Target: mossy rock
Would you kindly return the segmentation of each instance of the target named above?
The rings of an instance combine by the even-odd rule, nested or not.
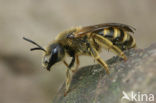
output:
[[[64,98],[64,93],[65,85],[62,86],[54,98],[52,103],[131,103],[132,101],[127,100],[125,99],[121,99],[123,95],[123,90],[127,93],[133,92],[140,93],[148,93],[156,95],[156,44],[154,44],[149,47],[145,49],[132,49],[124,52],[127,56],[129,60],[125,61],[118,57],[114,57],[107,61],[110,71],[110,75],[107,75],[104,70],[100,65],[92,65],[80,68],[73,76],[70,88],[70,92]],[[133,103],[135,103],[135,101],[134,100]]]

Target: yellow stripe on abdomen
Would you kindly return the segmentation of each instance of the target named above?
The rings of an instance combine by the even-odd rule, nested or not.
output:
[[[110,32],[108,28],[105,28],[103,31],[104,36],[108,34]]]
[[[126,41],[128,37],[128,35],[126,31],[124,31],[124,36],[122,42]]]
[[[114,40],[117,36],[118,38],[119,30],[116,28],[114,28],[114,33],[113,38]]]

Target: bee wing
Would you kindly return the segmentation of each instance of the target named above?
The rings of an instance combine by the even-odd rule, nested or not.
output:
[[[96,31],[107,28],[112,27],[114,27],[125,30],[126,31],[134,33],[135,30],[137,30],[133,27],[128,25],[117,23],[106,23],[102,24],[94,25],[83,27],[81,27],[83,28],[78,31],[74,33],[75,37],[81,37],[87,34],[88,33],[96,32]]]

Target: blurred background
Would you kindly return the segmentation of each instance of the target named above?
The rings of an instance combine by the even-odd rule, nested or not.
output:
[[[93,0],[55,0],[0,0],[0,103],[49,103],[55,95],[60,86],[62,85],[65,79],[65,66],[61,63],[56,65],[52,68],[51,73],[42,68],[41,64],[42,52],[30,52],[29,50],[33,45],[21,39],[23,36],[27,37],[37,42],[41,45],[46,46],[49,42],[53,40],[58,33],[63,31],[74,26],[83,26],[97,24],[101,23],[114,22],[127,24],[133,26],[137,29],[134,35],[136,39],[138,49],[139,48],[144,48],[155,42],[156,34],[156,1],[154,0]],[[81,67],[85,65],[94,63],[92,59],[88,57],[80,57]],[[106,52],[101,54],[104,60],[110,58],[111,53]]]

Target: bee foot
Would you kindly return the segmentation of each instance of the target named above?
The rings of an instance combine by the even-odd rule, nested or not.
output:
[[[69,90],[66,90],[64,93],[64,97],[68,95],[67,94],[69,93]]]
[[[72,70],[72,74],[73,73],[77,72],[77,70]]]

